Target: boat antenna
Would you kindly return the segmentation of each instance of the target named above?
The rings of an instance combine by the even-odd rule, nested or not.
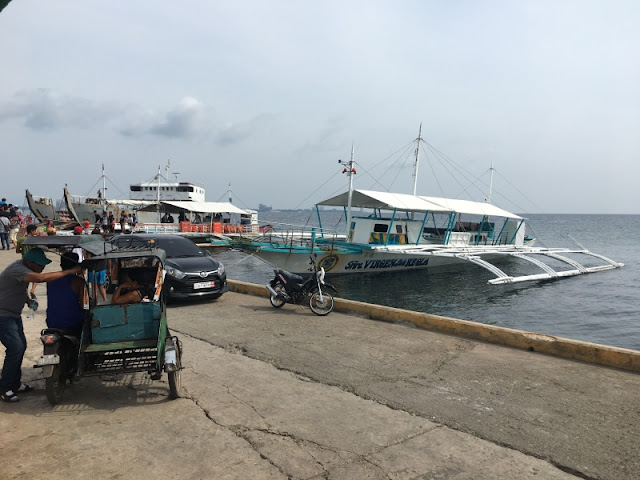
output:
[[[413,178],[414,176],[413,192],[412,192],[415,197],[417,190],[418,171],[419,165],[419,156],[420,144],[422,140],[421,133],[422,123],[420,123],[419,134],[417,140],[417,146],[415,152],[415,160]]]
[[[106,211],[106,178],[104,168],[104,163],[102,163],[102,182],[103,180],[102,194],[100,199],[100,203],[102,207],[103,212]]]
[[[352,201],[353,187],[353,177],[356,173],[354,166],[354,146],[352,143],[351,156],[351,160],[348,162],[343,162],[342,160],[338,160],[338,164],[343,164],[347,165],[343,169],[343,173],[347,174],[349,178],[349,187],[348,195],[347,216],[346,222],[347,236],[347,241],[350,242],[351,216]]]
[[[490,204],[491,203],[492,195],[493,176],[495,170],[493,164],[493,160],[491,161],[490,174],[490,181],[489,186],[488,197],[486,201]]]
[[[178,183],[178,177],[180,173],[181,172],[174,172],[173,174],[175,178],[175,182]]]

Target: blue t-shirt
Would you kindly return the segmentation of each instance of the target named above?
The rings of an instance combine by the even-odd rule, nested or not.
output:
[[[73,275],[68,275],[57,280],[47,283],[47,315],[46,322],[48,327],[53,328],[62,328],[69,329],[77,326],[83,322],[84,318],[84,311],[80,308],[78,296],[72,287]]]

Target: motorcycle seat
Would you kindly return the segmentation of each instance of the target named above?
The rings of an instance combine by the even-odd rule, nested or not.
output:
[[[286,282],[292,284],[296,285],[298,288],[304,281],[304,280],[300,275],[294,274],[284,270],[279,270],[279,274],[280,274],[284,277]]]

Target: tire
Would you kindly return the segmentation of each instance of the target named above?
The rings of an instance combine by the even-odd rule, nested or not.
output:
[[[181,370],[177,370],[168,373],[169,391],[169,398],[173,400],[179,398],[179,392],[181,384]]]
[[[63,372],[62,364],[56,364],[54,367],[52,376],[45,379],[45,388],[48,401],[53,405],[58,404],[62,398],[64,392],[66,379],[65,378]]]
[[[320,292],[317,290],[315,290],[310,298],[309,302],[310,308],[316,315],[323,316],[328,315],[333,310],[334,306],[334,299],[330,294],[326,293],[322,293],[322,302],[320,299]]]
[[[286,303],[284,299],[280,296],[276,296],[272,295],[270,297],[270,302],[272,306],[276,308],[280,308]],[[277,293],[279,293],[284,290],[284,286],[281,282],[277,282],[273,288]]]

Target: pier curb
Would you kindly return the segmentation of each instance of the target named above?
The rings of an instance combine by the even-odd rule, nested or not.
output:
[[[337,298],[335,298],[335,310],[340,312],[392,323],[399,322],[410,322],[426,330],[512,347],[605,366],[640,372],[640,351],[609,346],[548,335],[483,324],[475,322],[400,309]],[[228,280],[229,291],[264,297],[270,296],[265,286],[236,280]]]

